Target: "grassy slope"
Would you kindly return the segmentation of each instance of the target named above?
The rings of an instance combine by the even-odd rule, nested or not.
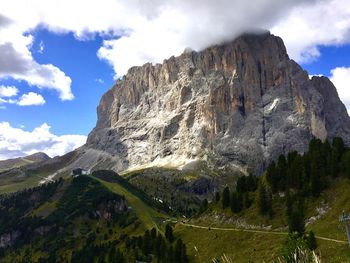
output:
[[[285,213],[281,203],[277,202],[274,207],[276,212],[272,220],[267,216],[260,216],[257,211],[257,207],[253,205],[251,208],[237,215],[233,215],[229,209],[221,210],[221,203],[217,204],[210,204],[208,212],[204,215],[193,219],[188,223],[196,225],[211,227],[210,229],[203,229],[177,224],[175,230],[184,240],[188,246],[188,251],[194,262],[208,262],[215,257],[219,258],[224,254],[228,255],[236,262],[247,262],[251,257],[255,263],[263,260],[269,262],[277,257],[280,249],[287,233],[287,228],[281,226],[285,225]],[[350,181],[345,179],[339,179],[337,182],[324,192],[319,198],[309,201],[306,206],[306,218],[317,215],[316,209],[319,207],[329,207],[326,213],[320,217],[320,219],[307,226],[307,231],[312,230],[318,236],[342,241],[346,241],[345,227],[340,224],[338,219],[343,210],[350,212]],[[322,239],[318,239],[318,251],[321,255],[323,262],[350,262],[350,249],[346,243],[339,243]],[[237,228],[237,224],[233,223],[229,218],[244,219],[245,223],[257,226],[262,223],[266,226],[269,225],[273,228],[286,234],[278,235],[271,233],[250,233],[239,231],[215,230],[214,227],[225,228]],[[193,248],[196,246],[202,259],[201,261],[198,258],[198,252]]]
[[[1,178],[0,189],[0,194],[4,194],[11,193],[23,190],[23,189],[38,186],[39,182],[43,179],[37,176],[31,176],[29,177],[21,178],[17,180],[16,180],[12,178]]]
[[[226,231],[211,229],[201,229],[185,226],[177,223],[175,227],[175,232],[182,237],[187,245],[188,251],[192,262],[212,262],[211,259],[215,258],[219,258],[224,254],[228,255],[236,262],[246,262],[252,259],[252,262],[269,262],[277,257],[285,236],[268,233],[255,233],[239,231]],[[314,223],[308,225],[307,230],[313,230],[316,235],[345,241],[346,237],[344,228],[338,223],[338,217],[343,210],[350,212],[350,180],[340,179],[326,191],[322,194],[320,198],[310,201],[306,206],[306,218],[316,215],[316,209],[322,203],[326,203],[329,208],[325,214],[318,220]],[[132,193],[127,189],[119,184],[107,182],[98,178],[92,177],[100,182],[113,192],[125,196],[137,215],[144,224],[144,228],[150,228],[155,227],[159,228],[160,224],[166,217],[148,205],[139,197]],[[267,217],[261,217],[257,212],[257,207],[254,205],[249,209],[238,215],[245,218],[246,223],[256,225],[262,224],[266,225],[270,225],[274,228],[281,228],[286,222],[282,203],[277,201],[274,206],[275,215],[272,220]],[[333,241],[318,240],[318,251],[321,253],[323,262],[347,262],[346,259],[350,257],[350,250],[346,244],[331,242]],[[208,212],[205,217],[201,217],[191,221],[195,224],[199,224],[204,226],[235,227],[232,222],[226,221],[215,221],[215,216]],[[232,213],[227,209],[223,212],[219,204],[211,204],[209,209],[219,211],[228,218],[232,218]],[[36,211],[40,214],[46,210],[44,206],[40,208]],[[50,208],[55,203],[47,204],[46,208]],[[287,229],[278,229],[284,233]]]
[[[28,188],[38,186],[39,182],[44,178],[48,176],[53,174],[62,168],[68,166],[70,162],[76,158],[76,152],[73,151],[64,155],[60,157],[56,157],[52,159],[46,161],[38,165],[34,162],[21,167],[19,170],[13,169],[2,174],[0,174],[0,194],[3,194],[15,192]],[[57,176],[68,176],[69,172],[63,173]]]
[[[113,192],[117,193],[117,194],[125,196],[125,197],[130,205],[134,210],[140,220],[145,224],[146,228],[151,228],[156,227],[158,230],[159,228],[160,223],[164,218],[165,220],[165,216],[159,212],[150,207],[146,204],[137,196],[133,194],[127,189],[118,184],[114,183],[111,183],[95,177],[91,176],[93,178],[97,180]]]

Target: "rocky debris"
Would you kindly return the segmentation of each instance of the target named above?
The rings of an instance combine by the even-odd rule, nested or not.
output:
[[[307,226],[315,222],[320,219],[328,212],[330,208],[328,204],[324,203],[322,203],[320,207],[316,207],[315,211],[316,213],[315,215],[307,219],[305,225]]]
[[[350,120],[345,108],[341,102],[333,85],[327,78],[314,77],[310,80],[308,74],[296,63],[288,57],[282,39],[267,32],[259,35],[244,34],[233,41],[211,47],[199,52],[188,50],[178,57],[172,57],[160,64],[153,65],[149,63],[139,67],[133,67],[107,92],[103,95],[97,110],[98,118],[96,126],[89,135],[86,146],[82,148],[79,161],[89,160],[84,168],[88,169],[102,163],[117,171],[145,166],[181,166],[196,160],[204,160],[219,166],[227,166],[238,167],[260,173],[270,161],[293,150],[304,153],[311,138],[330,139],[336,136],[342,136],[345,142],[350,142]],[[91,157],[91,151],[97,152],[99,157]],[[95,159],[101,157],[102,161]]]
[[[12,231],[14,232],[6,233],[2,234],[0,237],[0,248],[5,248],[13,246],[13,245],[17,239],[20,235],[20,232],[18,231]]]
[[[197,195],[206,195],[214,192],[214,190],[218,188],[218,180],[215,180],[215,178],[207,177],[200,177],[196,179],[197,180],[187,182],[179,187],[179,190],[191,193]]]
[[[120,213],[125,212],[128,210],[128,204],[126,200],[127,199],[121,199],[119,200],[111,200],[106,203],[98,205],[96,210],[92,212],[92,217],[95,218],[110,219],[114,216],[113,215]]]

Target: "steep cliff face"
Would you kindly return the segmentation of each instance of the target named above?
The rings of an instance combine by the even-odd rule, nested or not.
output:
[[[313,136],[324,139],[340,135],[348,142],[350,141],[350,122],[345,107],[341,102],[333,85],[328,79],[315,77],[311,81],[307,73],[299,65],[289,58],[282,40],[268,33],[259,35],[244,35],[231,42],[211,47],[200,52],[187,51],[178,57],[172,57],[158,65],[146,64],[140,67],[134,67],[107,92],[103,96],[98,107],[98,120],[96,126],[89,136],[85,149],[106,153],[118,160],[113,168],[119,170],[142,165],[181,165],[194,160],[203,159],[220,166],[231,165],[245,168],[250,167],[257,171],[262,171],[265,163],[290,150],[305,151],[309,141]]]

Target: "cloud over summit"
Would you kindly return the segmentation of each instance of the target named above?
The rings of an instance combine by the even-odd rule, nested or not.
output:
[[[103,37],[107,37],[97,55],[112,65],[118,77],[122,75],[132,66],[150,62],[160,62],[164,59],[180,53],[187,47],[199,50],[213,44],[232,39],[243,32],[258,29],[269,29],[284,39],[291,56],[297,60],[305,61],[319,57],[317,46],[325,44],[329,45],[349,42],[350,19],[350,10],[346,0],[254,0],[250,1],[232,0],[188,0],[106,0],[102,1],[92,0],[36,0],[32,1],[18,0],[3,0],[0,5],[0,27],[15,26],[18,30],[17,38],[24,38],[23,32],[30,32],[39,27],[58,33],[73,32],[77,38],[82,39],[90,38],[95,34],[99,34]],[[38,67],[44,69],[35,71],[37,75],[50,80],[46,83],[39,81],[40,86],[45,85],[49,88],[63,89],[60,93],[61,99],[71,99],[73,95],[69,93],[70,82],[63,72],[53,66],[39,65],[31,62],[27,44],[21,47],[23,60],[23,51],[27,51],[27,61]],[[9,50],[12,45],[6,45]],[[39,85],[32,81],[32,85]]]

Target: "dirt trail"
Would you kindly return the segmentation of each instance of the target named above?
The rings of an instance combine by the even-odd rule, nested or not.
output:
[[[222,231],[226,231],[245,232],[256,233],[267,234],[284,235],[288,235],[288,233],[286,232],[271,231],[263,230],[246,229],[238,228],[232,228],[216,227],[212,227],[202,226],[191,224],[180,222],[180,224],[185,226],[202,229],[208,229]],[[348,244],[348,242],[341,240],[334,239],[318,236],[315,237],[318,239],[328,241],[345,244]]]

